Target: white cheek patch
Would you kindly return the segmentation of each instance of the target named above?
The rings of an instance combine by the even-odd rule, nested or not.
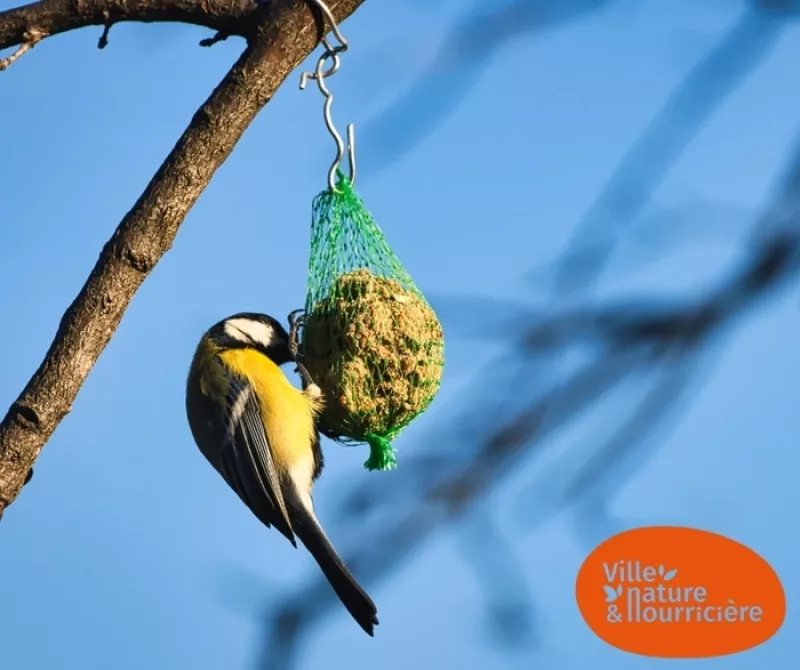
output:
[[[246,342],[249,340],[266,348],[272,345],[274,340],[274,331],[272,327],[264,323],[252,320],[241,318],[226,321],[224,328],[226,334],[230,337],[237,340]]]

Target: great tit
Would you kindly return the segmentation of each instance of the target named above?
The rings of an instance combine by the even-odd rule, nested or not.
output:
[[[339,598],[358,624],[371,636],[378,622],[376,606],[340,559],[316,517],[311,494],[313,483],[320,475],[324,464],[316,418],[322,408],[322,394],[296,359],[296,346],[291,346],[292,338],[278,321],[264,314],[239,313],[218,322],[203,335],[194,355],[187,381],[186,410],[192,435],[201,452],[256,517],[267,527],[274,526],[296,547],[295,536],[309,550]],[[278,366],[294,361],[304,378],[304,391],[300,391],[291,384]]]

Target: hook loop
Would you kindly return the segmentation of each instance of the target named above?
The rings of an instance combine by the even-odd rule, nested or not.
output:
[[[331,108],[334,97],[325,83],[325,79],[333,75],[339,70],[341,63],[340,54],[349,49],[349,43],[343,36],[329,7],[321,0],[310,0],[320,9],[331,26],[331,31],[340,45],[333,46],[327,37],[323,37],[321,41],[325,49],[318,61],[314,72],[302,72],[300,79],[300,89],[304,90],[309,80],[315,80],[321,93],[325,98],[323,113],[325,124],[329,133],[334,139],[337,149],[337,154],[328,172],[328,185],[332,191],[336,191],[336,175],[345,153],[345,144],[332,119]],[[347,127],[347,152],[350,172],[349,179],[352,186],[355,182],[356,173],[354,125],[350,123]],[[327,70],[323,69],[329,59],[332,63]]]

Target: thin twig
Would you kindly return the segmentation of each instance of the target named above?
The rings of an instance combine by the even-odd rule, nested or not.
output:
[[[0,71],[4,71],[27,52],[35,46],[45,35],[36,31],[32,31],[25,34],[25,41],[18,47],[16,51],[9,56],[3,59],[0,59]]]
[[[229,33],[217,32],[213,37],[203,39],[199,42],[199,46],[204,47],[210,47],[220,42],[227,40],[230,35]]]
[[[97,45],[98,49],[104,49],[108,45],[109,41],[108,39],[110,30],[113,24],[110,22],[105,25],[103,31],[99,39]]]

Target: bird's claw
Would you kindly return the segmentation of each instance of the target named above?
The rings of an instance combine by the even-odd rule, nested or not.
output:
[[[304,389],[315,384],[304,365],[300,362],[302,355],[299,350],[298,331],[305,323],[307,316],[304,309],[298,309],[291,312],[288,317],[290,327],[288,348],[293,361],[296,365],[295,371],[300,374],[303,384]]]
[[[304,309],[298,309],[293,311],[288,315],[288,319],[290,327],[288,347],[293,360],[296,362],[300,355],[298,337],[299,329],[304,325],[306,316],[305,317]],[[296,316],[301,313],[301,316]]]

